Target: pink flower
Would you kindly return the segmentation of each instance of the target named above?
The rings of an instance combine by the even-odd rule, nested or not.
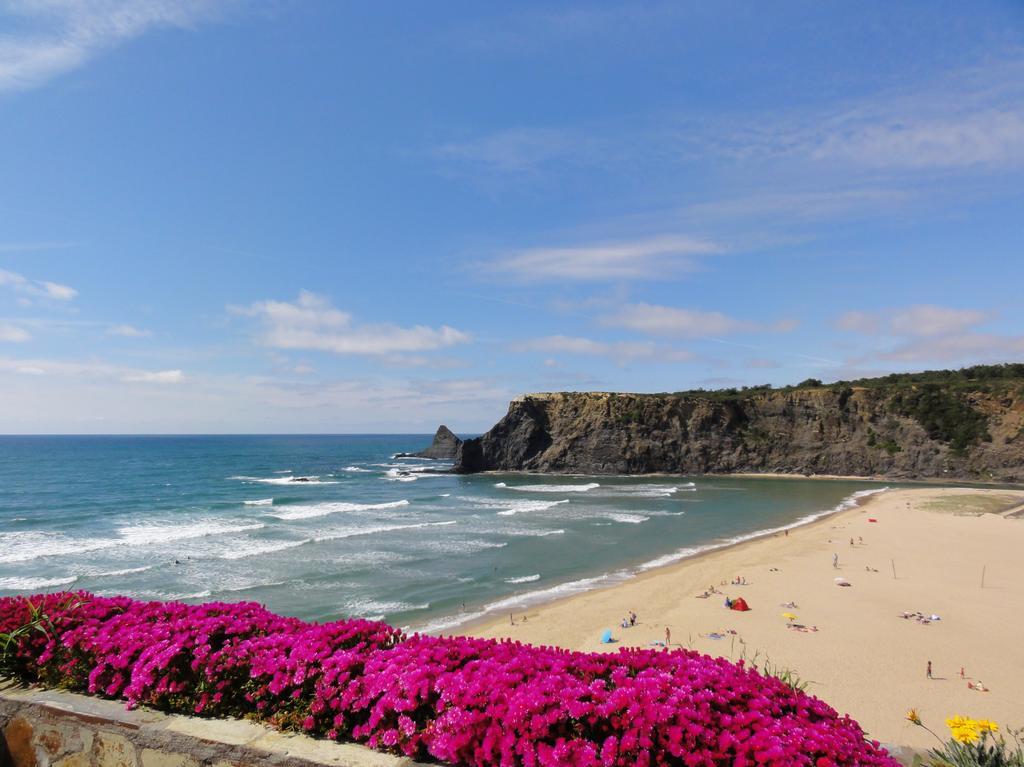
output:
[[[189,605],[97,597],[83,593],[31,597],[31,604],[46,613],[57,629],[54,639],[32,632],[21,637],[14,654],[21,679],[122,698],[130,708],[142,703],[164,710],[215,716],[250,716],[281,723],[301,722],[300,730],[334,739],[350,739],[403,754],[476,767],[522,764],[526,767],[623,767],[659,765],[770,767],[895,767],[895,762],[848,717],[841,717],[825,703],[738,664],[682,650],[667,653],[626,648],[615,655],[577,653],[556,648],[460,637],[408,636],[385,624],[358,619],[315,625],[276,615],[253,603]],[[0,597],[0,631],[11,631],[30,620],[29,599]]]

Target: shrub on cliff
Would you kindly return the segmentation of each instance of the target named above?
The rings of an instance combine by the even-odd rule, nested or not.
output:
[[[895,767],[895,763],[854,721],[782,681],[730,662],[683,650],[667,652],[626,648],[615,654],[584,653],[491,640],[407,635],[385,624],[360,620],[313,624],[275,615],[255,603],[189,605],[99,597],[83,593],[0,599],[0,634],[15,636],[5,649],[5,667],[19,678],[182,713],[243,716],[337,740],[354,740],[379,749],[461,765],[613,767],[630,765],[839,766]],[[47,631],[18,631],[45,614]]]

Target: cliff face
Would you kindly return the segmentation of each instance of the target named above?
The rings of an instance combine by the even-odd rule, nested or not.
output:
[[[547,393],[522,396],[511,403],[507,415],[483,436],[465,441],[457,452],[455,470],[466,473],[493,470],[596,474],[758,472],[889,476],[895,478],[963,478],[1012,481],[1024,478],[1024,386],[1018,384],[990,389],[945,389],[941,386],[861,387],[817,387],[786,390],[754,390],[731,396],[688,394],[643,395],[602,393]]]
[[[455,458],[462,443],[461,439],[456,436],[447,426],[441,425],[436,432],[431,445],[423,450],[413,453],[399,453],[395,457],[410,457],[440,460],[451,460]]]

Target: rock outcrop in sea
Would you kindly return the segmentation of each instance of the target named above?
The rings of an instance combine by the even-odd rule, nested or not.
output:
[[[468,473],[491,470],[594,474],[767,472],[806,475],[815,474],[1012,481],[1024,480],[1024,365],[1006,365],[902,375],[824,385],[814,379],[793,387],[662,394],[582,393],[571,392],[528,394],[513,400],[505,417],[483,436],[464,441],[457,452],[454,471]]]
[[[400,453],[395,457],[418,458],[441,460],[453,460],[456,456],[457,452],[463,441],[458,437],[445,425],[440,425],[430,446],[421,451],[413,453]]]

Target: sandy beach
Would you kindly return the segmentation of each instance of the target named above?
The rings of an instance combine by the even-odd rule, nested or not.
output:
[[[650,646],[671,631],[671,645],[796,671],[801,679],[811,681],[808,691],[858,720],[870,736],[884,742],[919,747],[935,745],[929,733],[905,721],[906,709],[917,708],[925,722],[944,736],[944,718],[957,713],[993,719],[1003,726],[1024,726],[1024,518],[1024,491],[970,488],[892,489],[865,499],[860,506],[793,530],[713,552],[647,573],[624,583],[540,606],[521,613],[470,626],[466,633],[590,651],[613,651],[622,646]],[[743,613],[724,608],[725,597],[744,598],[752,609]],[[633,610],[639,615],[636,626],[621,629],[620,621]],[[925,622],[899,616],[906,612],[941,618]],[[600,636],[611,628],[615,644],[601,644]],[[972,691],[967,683],[981,680],[988,692]],[[696,598],[713,585],[718,592],[706,599]],[[837,586],[835,578],[846,578],[850,587]],[[932,661],[933,679],[926,677],[927,662]],[[783,612],[797,616],[791,627]],[[745,579],[747,585],[732,585],[735,578]]]

